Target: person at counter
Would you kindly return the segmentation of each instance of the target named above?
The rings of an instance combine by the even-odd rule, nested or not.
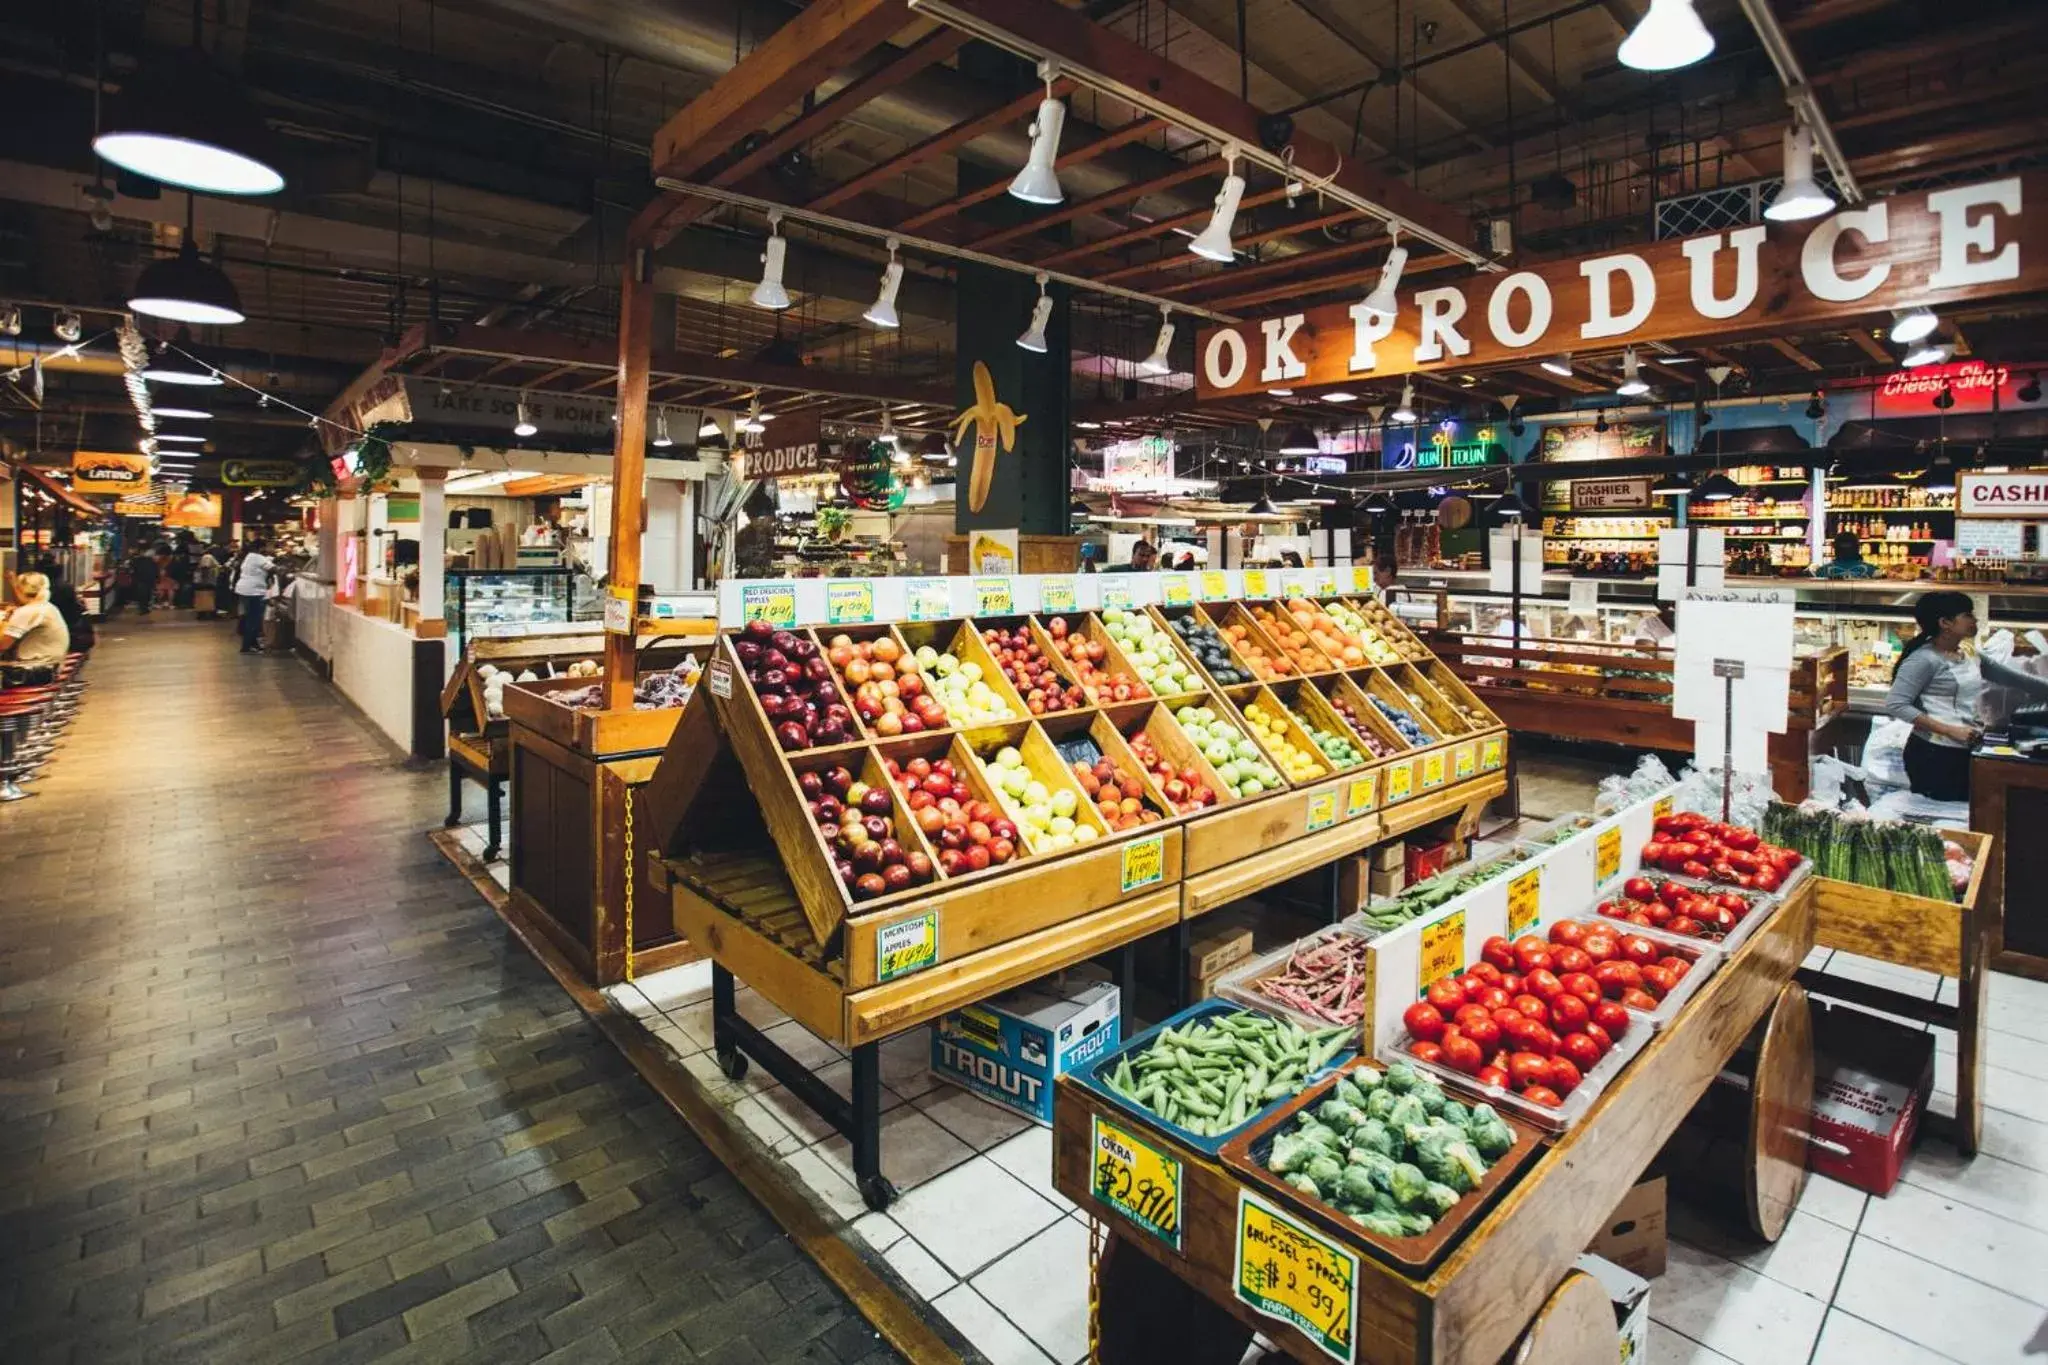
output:
[[[0,658],[24,670],[26,683],[48,682],[70,649],[70,635],[62,613],[50,600],[50,580],[39,572],[20,573],[15,580],[15,607],[0,627]]]
[[[1945,802],[1969,801],[1971,751],[1983,732],[1975,720],[1986,680],[2048,699],[2048,681],[1961,650],[1963,642],[1974,639],[1978,629],[1971,597],[1961,592],[1937,591],[1923,594],[1913,606],[1919,634],[1905,645],[1885,707],[1888,714],[1913,726],[1903,756],[1911,790],[1920,797]]]
[[[1854,532],[1841,531],[1832,538],[1830,562],[1813,569],[1813,577],[1825,579],[1865,579],[1879,577],[1877,566],[1861,557],[1861,540]]]
[[[1103,571],[1109,573],[1150,573],[1157,567],[1158,553],[1156,547],[1146,540],[1141,539],[1134,544],[1131,550],[1129,564],[1109,567]]]
[[[1375,591],[1381,601],[1391,609],[1394,602],[1403,595],[1399,578],[1399,566],[1395,556],[1382,552],[1375,558],[1373,566],[1373,583]]]
[[[1644,613],[1634,625],[1631,643],[1636,646],[1657,648],[1674,647],[1676,631],[1675,605],[1669,602],[1659,603],[1655,611]]]

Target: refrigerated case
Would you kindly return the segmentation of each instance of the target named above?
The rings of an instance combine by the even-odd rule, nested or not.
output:
[[[446,575],[445,612],[450,635],[458,640],[473,634],[494,634],[500,629],[563,623],[575,619],[575,572],[565,566],[518,569],[450,570]]]

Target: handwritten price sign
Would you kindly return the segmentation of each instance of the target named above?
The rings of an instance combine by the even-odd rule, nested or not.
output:
[[[1482,743],[1480,764],[1483,770],[1490,771],[1500,768],[1504,761],[1504,741],[1498,737],[1485,739]]]
[[[1390,804],[1408,799],[1414,792],[1414,766],[1412,762],[1402,762],[1387,768],[1386,801]]]
[[[1422,929],[1418,961],[1418,995],[1439,980],[1458,972],[1465,965],[1465,913],[1461,909]]]
[[[1349,1365],[1356,1360],[1356,1298],[1359,1263],[1356,1255],[1241,1190],[1233,1283],[1236,1298],[1254,1310],[1293,1325],[1333,1359]]]
[[[1440,786],[1444,783],[1446,765],[1444,751],[1438,750],[1424,755],[1422,780],[1421,784],[1424,789],[1432,789]]]
[[[1622,834],[1621,828],[1617,825],[1601,831],[1597,838],[1596,849],[1596,885],[1604,884],[1618,874],[1621,862]]]
[[[938,932],[938,911],[932,910],[918,916],[883,926],[876,933],[877,979],[884,983],[902,976],[934,966],[939,961]]]
[[[1378,772],[1372,771],[1352,780],[1347,788],[1346,819],[1356,818],[1373,810],[1377,806]]]
[[[1180,1220],[1182,1163],[1098,1115],[1093,1117],[1094,1155],[1093,1190],[1096,1196],[1141,1229],[1179,1252],[1183,1243]]]
[[[1540,898],[1542,870],[1539,866],[1510,881],[1508,888],[1508,930],[1510,938],[1519,937],[1533,927],[1540,917]]]
[[[1336,794],[1333,790],[1314,795],[1309,798],[1306,813],[1306,831],[1313,833],[1329,827],[1336,822]]]

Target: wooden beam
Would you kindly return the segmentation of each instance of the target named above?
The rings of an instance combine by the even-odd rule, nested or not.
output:
[[[1845,335],[1872,360],[1888,367],[1896,367],[1896,358],[1866,330],[1861,328],[1851,328]]]
[[[1363,217],[1357,210],[1347,209],[1299,221],[1284,223],[1255,232],[1234,234],[1233,244],[1240,251],[1266,242],[1305,234],[1347,222],[1360,221]],[[1153,260],[1094,275],[1096,281],[1102,283],[1124,282],[1129,287],[1130,280],[1194,267],[1205,263],[1204,259],[1187,252],[1167,252]],[[1367,240],[1385,242],[1384,236],[1377,235]]]
[[[977,117],[940,132],[818,197],[804,207],[817,211],[827,211],[866,191],[883,185],[931,158],[951,151],[999,127],[1034,113],[1045,94],[1041,86]],[[1056,94],[1063,94],[1074,89],[1072,81],[1062,78],[1052,86]]]
[[[987,251],[998,245],[1026,237],[1090,214],[1101,213],[1184,183],[1213,174],[1223,166],[1221,159],[1212,157],[1174,169],[1161,175],[1084,200],[1069,202],[1029,221],[995,231],[966,243],[973,249]]]
[[[1791,341],[1781,338],[1766,338],[1766,344],[1782,355],[1798,364],[1802,369],[1817,373],[1825,367],[1805,354]]]
[[[702,94],[668,119],[655,136],[651,161],[653,178],[689,179],[821,83],[879,45],[913,19],[906,0],[816,0],[773,33]]]
[[[1204,274],[1196,278],[1160,287],[1153,291],[1166,296],[1176,296],[1214,289],[1224,291],[1286,276],[1305,270],[1321,270],[1337,260],[1347,259],[1384,246],[1384,238],[1370,237],[1324,249],[1297,253],[1257,265],[1233,267]],[[1316,284],[1316,281],[1304,280],[1303,284]]]
[[[1379,265],[1370,268],[1338,273],[1311,280],[1288,282],[1238,294],[1202,300],[1203,306],[1219,312],[1232,313],[1261,304],[1289,298],[1300,299],[1352,288],[1364,284],[1376,283],[1381,272]],[[1416,258],[1409,263],[1404,278],[1412,278],[1423,273],[1461,264],[1457,257],[1443,254]]]
[[[1356,7],[1342,5],[1341,0],[1294,0],[1295,5],[1373,65],[1375,78],[1399,66],[1396,55],[1388,53],[1367,36],[1362,20],[1352,18],[1344,11]],[[1405,73],[1404,80],[1410,83],[1418,104],[1429,111],[1476,148],[1485,151],[1491,144],[1448,105],[1425,90],[1413,73]]]
[[[1168,126],[1163,121],[1149,116],[1141,116],[1057,157],[1054,169],[1062,169],[1100,157],[1110,151],[1141,139]],[[1008,180],[998,179],[987,185],[921,211],[902,221],[899,226],[903,232],[910,233],[979,204],[999,197],[1007,192]]]
[[[1112,236],[1081,244],[1033,261],[1034,265],[1054,267],[1172,232],[1176,229],[1206,222],[1213,211],[1209,206],[1200,209],[1154,221]],[[1240,211],[1285,198],[1284,188],[1276,188],[1241,200]]]
[[[640,583],[646,453],[646,423],[654,297],[652,248],[628,245],[628,259],[620,281],[620,318],[617,342],[617,396],[612,501],[607,579],[610,598],[625,597],[624,619],[629,625],[623,632],[607,632],[602,693],[606,710],[629,711],[634,707],[637,666],[637,640],[630,623],[637,618],[637,590]],[[607,609],[608,621],[616,609]]]

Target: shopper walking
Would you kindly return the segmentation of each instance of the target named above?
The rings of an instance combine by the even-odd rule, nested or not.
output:
[[[1886,713],[1913,726],[1903,754],[1911,791],[1936,802],[1967,802],[1970,798],[1971,752],[1983,733],[1978,721],[1979,704],[1986,680],[2040,697],[2048,697],[2048,681],[1963,650],[1964,641],[1974,640],[1978,628],[1971,597],[1959,591],[1937,591],[1923,594],[1913,607],[1919,634],[1905,645],[1886,704]]]
[[[17,575],[14,587],[16,605],[0,629],[0,660],[15,665],[26,674],[24,681],[31,683],[48,682],[70,649],[70,635],[61,612],[50,602],[50,581],[43,573],[30,572]]]
[[[138,550],[128,563],[130,580],[127,598],[136,604],[141,615],[147,616],[152,608],[156,592],[158,573],[157,562],[148,551]]]
[[[260,653],[264,616],[274,561],[264,552],[261,540],[251,538],[237,568],[234,589],[239,601],[240,615],[241,653]]]
[[[200,546],[193,579],[196,600],[202,598],[206,606],[196,614],[199,620],[215,620],[220,614],[219,594],[221,575],[221,565],[212,552],[211,544]]]

